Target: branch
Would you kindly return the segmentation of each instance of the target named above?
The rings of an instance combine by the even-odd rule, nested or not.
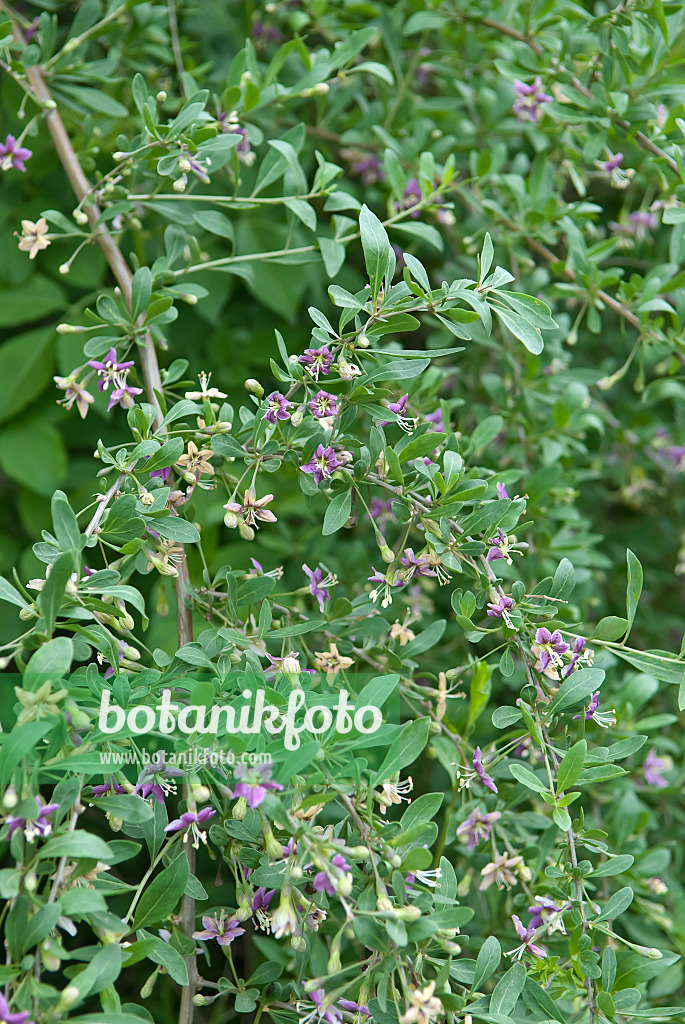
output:
[[[47,105],[45,120],[61,162],[79,203],[91,192],[91,186],[84,172],[46,83],[42,69],[36,65],[25,72],[34,94],[43,105]],[[103,251],[112,272],[127,303],[131,306],[132,282],[132,273],[120,249],[104,224],[98,224],[100,210],[97,204],[90,204],[85,210],[95,239]],[[157,409],[159,424],[163,418],[158,396],[163,391],[157,355],[153,339],[149,332],[145,332],[139,347],[142,373],[149,402]],[[186,605],[186,592],[190,581],[184,551],[178,563],[178,576],[175,582],[176,588],[179,647],[192,640],[192,621],[190,609]],[[13,21],[13,30],[16,39],[24,45],[23,33]],[[5,1],[0,0],[0,10],[5,10],[11,18],[12,13]]]

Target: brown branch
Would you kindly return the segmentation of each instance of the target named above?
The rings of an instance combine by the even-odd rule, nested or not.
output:
[[[36,65],[25,72],[34,94],[45,107],[45,120],[59,157],[79,203],[91,192],[91,186],[82,168],[60,115],[53,101],[41,68]],[[97,223],[100,216],[100,209],[94,202],[85,208],[95,240],[100,246],[127,303],[131,306],[132,284],[132,273],[121,251],[105,225]],[[145,332],[139,345],[142,373],[149,402],[158,410],[157,422],[161,425],[162,415],[158,395],[162,394],[162,384],[154,341],[149,331]],[[184,552],[178,563],[178,575],[176,582],[178,633],[180,647],[192,639],[192,621],[190,609],[186,606],[186,594],[189,583],[187,564]],[[13,23],[14,36],[25,45],[21,30]],[[11,17],[12,12],[4,0],[0,0],[0,9],[4,9]]]

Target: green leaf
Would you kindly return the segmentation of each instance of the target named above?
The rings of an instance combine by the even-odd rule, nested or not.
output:
[[[606,877],[619,874],[630,869],[634,861],[634,856],[626,854],[614,856],[591,871],[591,877]]]
[[[508,766],[511,775],[529,789],[539,793],[549,794],[549,788],[545,785],[536,777],[532,771],[522,764],[515,763]]]
[[[557,787],[557,792],[561,793],[565,791],[573,785],[579,777],[584,765],[585,758],[587,751],[587,741],[581,740],[569,749],[558,768]]]
[[[126,795],[114,794],[99,800],[94,800],[93,803],[107,813],[128,823],[139,824],[152,820],[153,812],[150,804],[139,796],[134,794]]]
[[[79,109],[83,107],[105,115],[117,118],[125,118],[128,114],[128,108],[121,103],[111,97],[103,91],[86,87],[66,84],[60,79],[59,92],[71,98],[74,102],[69,104]]]
[[[519,316],[508,311],[499,306],[493,305],[492,309],[508,329],[518,340],[522,341],[525,347],[533,354],[538,354],[543,351],[544,344],[540,329],[531,326]]]
[[[414,824],[423,824],[429,822],[438,812],[442,804],[444,797],[443,793],[428,793],[422,795],[415,800],[413,800],[402,816],[401,825],[403,832],[407,832]]]
[[[122,949],[115,943],[109,943],[98,950],[87,965],[82,971],[71,978],[70,983],[78,989],[81,1000],[89,995],[94,995],[109,987],[118,977],[121,971],[122,963]]]
[[[51,570],[39,595],[38,602],[46,623],[46,632],[50,637],[53,633],[57,618],[64,596],[67,585],[74,569],[74,561],[71,553],[65,552],[52,563]]]
[[[643,572],[641,564],[637,558],[631,550],[628,548],[626,553],[628,577],[626,599],[627,617],[629,625],[628,633],[629,632],[634,620],[643,585]]]
[[[593,640],[616,641],[626,634],[629,626],[628,620],[624,618],[616,616],[606,616],[597,623],[591,638]]]
[[[494,936],[489,936],[485,941],[479,951],[476,962],[473,982],[471,986],[471,992],[478,991],[483,983],[496,971],[501,960],[501,947],[498,939]]]
[[[183,544],[188,543],[197,543],[200,539],[200,534],[196,527],[191,523],[177,516],[169,516],[160,519],[156,518],[151,522],[152,528],[155,530],[163,537]]]
[[[446,434],[430,432],[414,438],[411,438],[397,454],[400,462],[402,464],[413,459],[426,456],[433,452],[446,438]]]
[[[29,604],[19,591],[3,577],[0,576],[0,600],[13,604],[21,608],[28,608]]]
[[[33,752],[39,741],[51,731],[55,722],[51,721],[39,720],[15,726],[11,733],[3,735],[2,745],[0,749],[0,785],[7,785],[10,781],[14,770],[26,754]]]
[[[65,307],[68,301],[63,290],[56,282],[40,274],[33,274],[27,282],[0,289],[0,328],[17,326],[41,320],[50,314]],[[54,328],[41,328],[24,334],[3,343],[0,358],[0,370],[3,380],[12,380],[13,386],[10,393],[14,390],[16,376],[5,377],[5,372],[12,369],[25,384],[31,371],[40,371],[39,352],[44,359],[53,346]],[[39,375],[48,379],[51,373],[51,352],[47,364],[47,372]],[[20,356],[21,352],[27,361],[25,366]]]
[[[573,672],[562,683],[548,710],[557,714],[583,702],[587,702],[588,698],[601,687],[605,674],[603,670],[594,668],[585,668]]]
[[[599,916],[592,920],[599,921],[614,919],[619,916],[631,905],[634,897],[634,893],[631,887],[627,886],[612,895]]]
[[[174,910],[185,889],[189,874],[188,861],[184,854],[180,854],[172,863],[153,879],[152,883],[145,889],[137,908],[133,925],[133,930],[137,930],[146,925],[161,922]]]
[[[62,551],[72,551],[79,552],[81,548],[81,534],[76,517],[64,492],[58,490],[54,493],[51,504],[52,519],[55,536]]]
[[[39,858],[48,858],[57,859],[63,856],[79,859],[91,859],[105,863],[109,863],[108,858],[109,850],[107,844],[99,837],[81,830],[75,830],[51,838],[40,849],[38,854]]]
[[[67,637],[58,637],[43,644],[31,657],[26,667],[22,680],[22,685],[24,689],[36,691],[49,677],[55,684],[68,673],[74,656],[74,650],[73,641]]]
[[[507,973],[499,980],[491,996],[489,1010],[494,1013],[508,1014],[514,1009],[525,984],[527,973],[525,967],[520,963],[514,963]]]
[[[572,563],[565,557],[559,564],[555,573],[553,583],[550,592],[551,597],[562,600],[567,600],[574,590],[576,581],[575,571]]]
[[[210,210],[205,210],[195,214],[194,219],[203,229],[211,233],[225,238],[234,243],[235,233],[232,222],[223,214],[218,211]]]
[[[322,535],[327,536],[332,535],[341,529],[348,520],[351,512],[352,492],[351,487],[338,494],[330,501],[325,513],[322,530]]]
[[[494,258],[494,249],[490,234],[486,233],[483,244],[482,251],[479,257],[479,280],[482,282],[488,274]]]
[[[28,920],[23,930],[21,938],[21,954],[26,953],[49,935],[54,929],[62,911],[59,902],[45,904],[32,916]]]
[[[381,287],[388,265],[391,248],[387,232],[378,218],[367,206],[363,204],[359,217],[359,224],[364,257],[373,299],[375,300]]]
[[[547,991],[529,977],[527,977],[522,993],[524,1001],[530,1010],[541,1015],[542,1019],[547,1020],[552,1019],[559,1022],[559,1024],[567,1024],[567,1018],[556,1005],[547,992]]]
[[[173,981],[180,985],[189,985],[188,972],[186,963],[182,956],[171,944],[159,939],[155,945],[153,950],[148,954],[150,960],[164,967]]]
[[[345,247],[337,241],[322,236],[317,239],[326,272],[329,278],[335,278],[345,261],[346,253]]]
[[[428,740],[430,721],[428,716],[414,721],[406,723],[402,728],[399,735],[392,743],[376,775],[373,785],[376,786],[415,761],[424,749]]]

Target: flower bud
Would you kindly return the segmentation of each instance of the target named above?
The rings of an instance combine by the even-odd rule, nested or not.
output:
[[[27,621],[34,617],[35,617],[36,613],[30,608],[21,608],[19,612],[19,616],[22,621]]]
[[[59,266],[58,271],[61,275],[67,275],[70,270],[70,263],[68,262]]]
[[[173,190],[178,193],[183,193],[186,188],[186,180],[183,178],[179,178],[173,182]]]
[[[305,406],[299,406],[291,416],[291,423],[296,427],[300,426],[303,421],[305,413]]]
[[[302,868],[298,865],[294,865],[291,869],[290,873],[293,880],[296,881],[300,880],[303,876],[303,872]]]
[[[245,902],[240,904],[237,910],[235,915],[238,921],[244,921],[249,919],[252,915],[252,911],[251,907],[249,903]]]
[[[407,905],[407,906],[395,908],[394,916],[400,920],[411,922],[418,920],[421,915],[421,911],[419,907],[412,905]]]
[[[81,997],[80,991],[76,985],[69,985],[62,991],[56,1008],[63,1010],[70,1009]]]
[[[271,829],[265,827],[263,830],[265,842],[265,848],[269,856],[277,860],[282,860],[282,845],[275,837]]]
[[[390,911],[394,909],[393,903],[386,895],[382,895],[377,898],[377,902],[376,906],[379,911]]]
[[[190,161],[186,158],[180,159],[178,164],[179,168],[184,174],[190,172],[192,168]]]
[[[357,339],[356,343],[358,347],[365,349],[369,347],[370,343],[368,338],[366,334],[362,333]]]
[[[208,1005],[212,1002],[209,998],[201,994],[197,994],[193,996],[193,1005],[198,1006],[203,1006]]]
[[[145,999],[150,997],[154,988],[159,969],[158,967],[147,979],[140,991],[141,998]]]
[[[155,496],[150,492],[144,489],[139,495],[139,499],[142,504],[146,506],[151,506],[155,500]]]
[[[14,808],[17,804],[19,799],[16,790],[13,786],[9,786],[3,795],[2,802],[5,809],[10,810]]]
[[[24,885],[25,889],[29,892],[33,892],[36,890],[38,883],[38,878],[36,872],[32,870],[27,873],[24,878]]]
[[[47,942],[42,942],[40,949],[40,953],[42,964],[47,971],[52,972],[59,970],[61,963],[60,959],[52,953]]]
[[[108,818],[110,827],[113,832],[119,832],[123,825],[122,819],[109,815]]]
[[[306,941],[303,936],[296,935],[291,937],[291,947],[297,952],[301,953],[306,952],[307,946]]]
[[[313,97],[326,95],[330,90],[330,86],[326,83],[317,83],[317,84],[302,91],[301,95],[304,97]]]
[[[380,547],[381,558],[388,564],[392,563],[395,559],[395,555],[393,551],[387,544],[383,543]]]
[[[57,325],[56,332],[61,335],[75,333],[77,334],[78,328],[74,325],[62,323]]]
[[[338,949],[334,949],[329,958],[327,968],[329,974],[334,974],[341,970],[341,957]]]
[[[239,533],[242,539],[248,541],[253,541],[255,537],[255,532],[253,528],[243,523],[239,524]]]
[[[88,223],[88,217],[84,210],[80,209],[76,209],[73,213],[74,220],[80,225],[84,225]]]
[[[202,784],[197,783],[193,783],[191,787],[192,794],[197,803],[205,803],[210,799],[211,793],[208,787]]]
[[[165,90],[160,90],[156,95],[155,99],[160,104],[165,102],[167,98],[167,94]]]
[[[238,516],[235,512],[227,511],[224,517],[224,523],[228,528],[233,529],[237,527],[240,521]]]
[[[264,396],[264,389],[260,383],[255,378],[248,378],[244,383],[244,387],[247,392],[254,395],[260,399]]]
[[[247,811],[247,801],[245,797],[240,797],[236,802],[232,810],[232,817],[236,820],[243,820]]]

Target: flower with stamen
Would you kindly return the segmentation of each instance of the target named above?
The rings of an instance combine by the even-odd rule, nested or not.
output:
[[[400,1024],[431,1024],[444,1015],[442,1003],[434,994],[436,981],[432,981],[423,989],[411,987],[409,993],[409,999],[410,1005],[405,1012],[399,1017]]]
[[[267,399],[267,408],[263,418],[274,425],[280,420],[284,421],[290,419],[290,414],[289,410],[293,408],[293,404],[281,392],[273,392]]]
[[[308,404],[308,406],[315,418],[320,420],[337,415],[337,403],[336,396],[321,389]]]
[[[245,929],[241,928],[236,916],[228,917],[223,909],[218,918],[216,914],[212,916],[202,916],[202,922],[204,929],[192,933],[192,939],[207,940],[215,939],[219,945],[226,946],[231,944],[236,938],[245,933]]]
[[[514,89],[517,96],[512,107],[519,121],[528,119],[532,122],[537,121],[542,103],[552,102],[553,98],[542,91],[542,81],[539,75],[532,84],[528,85],[519,80],[514,80]]]
[[[328,680],[333,680],[340,671],[348,669],[354,664],[354,660],[338,653],[337,643],[329,642],[330,651],[326,652],[315,652],[314,662],[318,670],[325,673]]]
[[[521,945],[514,950],[508,951],[506,955],[511,956],[520,960],[525,953],[529,953],[535,956],[542,958],[547,956],[546,951],[541,947],[535,944],[536,932],[535,928],[531,927],[525,928],[517,915],[512,915],[512,919],[518,936],[521,941]]]
[[[532,918],[529,923],[529,929],[537,930],[544,924],[548,933],[552,933],[556,931],[566,934],[562,915],[566,911],[571,909],[572,905],[569,901],[563,902],[555,901],[543,896],[535,896],[533,905],[528,908]]]
[[[503,618],[507,625],[510,624],[507,612],[514,604],[513,599],[505,595],[501,595],[497,603],[492,602],[487,604],[487,615],[490,617],[496,617]]]
[[[534,667],[536,671],[540,672],[551,679],[559,680],[558,668],[564,667],[561,655],[570,650],[570,646],[564,641],[560,631],[556,630],[552,633],[545,627],[541,627],[535,633],[535,643],[531,645],[531,650],[536,659]]]
[[[117,794],[122,794],[126,793],[125,787],[117,782],[114,776],[110,776],[105,783],[92,786],[92,794],[94,798],[102,798],[109,795],[110,793]]]
[[[69,411],[75,402],[81,419],[85,419],[88,411],[89,405],[93,403],[94,397],[81,385],[77,381],[74,375],[66,377],[55,376],[53,379],[59,389],[65,391],[65,396],[63,400],[58,400],[57,404],[63,405]]]
[[[131,409],[135,403],[133,396],[142,394],[143,389],[129,385],[125,375],[120,374],[114,380],[115,387],[111,393],[108,405],[108,412],[117,404],[125,409]]]
[[[299,362],[305,364],[307,370],[314,379],[318,381],[320,374],[328,375],[334,357],[326,345],[319,349],[307,349],[304,354],[299,357]]]
[[[0,170],[5,171],[13,169],[23,172],[27,171],[23,162],[32,156],[32,151],[17,144],[15,137],[8,133],[4,143],[0,143]]]
[[[208,460],[214,453],[211,449],[203,448],[199,450],[193,441],[189,441],[187,453],[184,453],[177,461],[177,465],[182,469],[184,473],[189,474],[197,481],[202,474],[214,475],[215,469]]]
[[[281,899],[278,908],[271,914],[271,929],[272,933],[276,939],[295,934],[299,926],[299,921],[292,902],[291,895],[291,891],[289,887],[284,887],[281,893]]]
[[[383,608],[388,607],[392,602],[392,597],[390,593],[390,588],[395,588],[404,586],[406,581],[401,578],[398,572],[389,568],[385,574],[378,572],[372,565],[372,575],[368,578],[369,582],[377,583],[380,585],[369,593],[370,600],[375,603],[381,594],[383,595],[381,602]]]
[[[219,399],[224,399],[228,396],[214,387],[209,387],[209,382],[211,378],[211,373],[207,374],[205,371],[201,371],[198,375],[201,391],[190,391],[185,393],[185,398],[189,400],[193,400],[197,401],[214,398]]]
[[[496,794],[498,793],[497,787],[494,781],[488,774],[483,766],[480,747],[476,747],[473,757],[472,764],[472,768],[468,768],[460,767],[456,773],[456,778],[459,782],[459,789],[470,788],[471,783],[477,778],[481,781],[484,786]]]
[[[207,844],[207,838],[205,832],[199,827],[215,816],[216,811],[208,806],[198,811],[187,811],[178,818],[170,822],[165,828],[164,832],[186,831],[182,842],[188,842],[192,835],[192,846],[198,850],[200,842]]]
[[[497,495],[499,500],[509,499],[509,496],[506,485],[503,483],[498,482],[496,485]]]
[[[390,635],[391,639],[398,639],[401,646],[405,646],[411,641],[415,639],[415,633],[405,624],[400,623],[397,619],[390,629]]]
[[[284,789],[283,785],[272,780],[271,775],[271,765],[265,764],[249,766],[240,764],[235,768],[234,777],[238,781],[234,788],[234,797],[239,798],[244,797],[249,807],[256,808],[263,802],[269,791],[280,791]]]
[[[393,780],[383,783],[380,793],[374,793],[374,797],[380,805],[381,813],[383,816],[391,805],[398,805],[404,802],[410,803],[411,799],[407,794],[413,791],[413,781],[411,775],[404,781],[399,781],[399,773],[397,773]]]
[[[270,916],[267,912],[274,896],[276,890],[267,891],[263,886],[255,890],[253,896],[250,906],[253,915],[256,919],[259,927],[263,930],[268,930],[270,925]]]
[[[167,766],[164,761],[164,757],[158,756],[156,760],[144,767],[139,776],[134,792],[146,799],[151,796],[163,805],[166,797],[170,795],[175,795],[177,791],[177,785],[171,779],[184,776],[184,771],[171,765]]]
[[[302,568],[309,578],[310,582],[309,584],[310,594],[317,599],[321,612],[324,612],[324,601],[329,600],[331,595],[328,587],[337,584],[337,578],[334,574],[328,573],[324,576],[322,569],[317,567],[312,571],[306,564],[302,564]]]
[[[320,443],[314,453],[310,461],[301,465],[301,470],[306,473],[313,474],[315,483],[319,484],[324,480],[330,478],[335,470],[341,467],[344,464],[338,460],[335,450],[331,447],[325,447]]]
[[[46,219],[43,217],[36,222],[25,219],[21,221],[22,227],[22,232],[19,243],[19,251],[29,252],[29,257],[32,261],[39,251],[46,249],[51,243],[49,236],[49,229]]]
[[[600,700],[600,694],[597,692],[591,695],[591,700],[585,711],[584,717],[586,721],[593,721],[602,728],[607,728],[616,724],[616,711],[612,707],[611,711],[603,712],[598,711]],[[573,719],[579,719],[581,715],[575,715]]]
[[[108,390],[110,383],[114,382],[118,384],[120,375],[135,365],[133,360],[117,363],[116,349],[113,346],[109,351],[106,357],[102,360],[93,360],[88,362],[88,366],[96,370],[98,375],[98,390],[102,392]]]
[[[362,371],[360,367],[355,363],[350,362],[341,356],[339,356],[335,366],[342,380],[351,380],[356,377],[361,375]]]
[[[268,494],[257,500],[254,490],[248,489],[244,493],[243,505],[237,502],[229,502],[222,507],[232,514],[241,517],[243,524],[258,528],[260,522],[276,522],[277,518],[273,512],[264,507],[274,499],[274,494]]]
[[[326,892],[330,897],[338,893],[346,896],[351,891],[352,881],[352,876],[349,872],[349,867],[342,854],[336,854],[329,863],[315,875],[313,882],[314,889],[319,892]]]
[[[411,885],[417,880],[428,887],[435,888],[442,877],[442,872],[440,868],[426,870],[417,870],[408,874],[406,879],[408,884]]]
[[[489,863],[481,870],[482,880],[478,889],[485,891],[494,882],[498,889],[505,888],[509,889],[516,885],[518,880],[529,881],[531,877],[530,869],[525,864],[521,855],[511,858],[505,853],[496,855],[493,861]]]
[[[21,829],[30,844],[39,836],[43,838],[49,836],[52,830],[52,822],[48,819],[59,807],[58,803],[46,804],[41,795],[34,798],[37,811],[36,816],[31,820],[11,815],[5,819],[5,824],[9,826],[9,837],[13,834],[15,830]]]
[[[429,554],[423,553],[417,556],[412,548],[404,548],[403,554],[400,558],[400,564],[403,568],[402,577],[408,581],[414,576],[436,576],[436,570]]]
[[[460,840],[467,840],[467,848],[472,851],[480,842],[489,838],[494,823],[501,818],[501,812],[495,811],[482,815],[479,807],[475,807],[470,816],[457,827],[456,834]]]
[[[504,534],[500,527],[497,527],[495,536],[488,538],[488,544],[494,545],[488,550],[486,558],[488,562],[502,558],[506,560],[507,564],[511,565],[512,561],[510,553],[511,545],[516,542],[516,538],[512,536],[508,536]]]

